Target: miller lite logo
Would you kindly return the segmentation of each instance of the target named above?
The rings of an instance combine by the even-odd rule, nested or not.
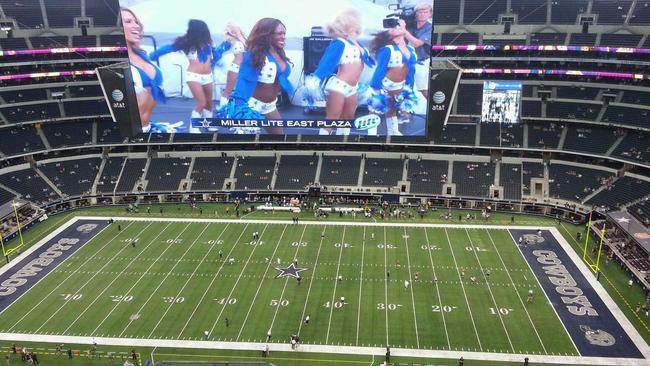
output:
[[[366,130],[378,127],[381,122],[381,117],[375,114],[370,114],[364,116],[358,117],[354,122],[354,127],[359,130]]]

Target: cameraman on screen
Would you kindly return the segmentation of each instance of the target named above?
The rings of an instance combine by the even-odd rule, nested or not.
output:
[[[418,90],[428,99],[429,74],[432,40],[432,25],[433,9],[431,3],[419,3],[414,7],[415,13],[415,27],[409,27],[405,35],[405,39],[415,48],[418,61],[416,65],[415,80],[416,89]]]

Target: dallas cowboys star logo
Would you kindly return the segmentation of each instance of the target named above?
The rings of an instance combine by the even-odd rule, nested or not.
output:
[[[299,278],[300,277],[299,272],[301,272],[307,270],[307,268],[300,268],[296,267],[294,263],[291,263],[288,267],[284,268],[274,268],[280,272],[276,278],[287,277]]]
[[[201,127],[206,128],[208,128],[212,126],[212,122],[205,118],[200,122]]]
[[[617,218],[616,221],[618,221],[620,223],[629,223],[630,221],[630,219],[623,217],[619,217],[621,218]]]

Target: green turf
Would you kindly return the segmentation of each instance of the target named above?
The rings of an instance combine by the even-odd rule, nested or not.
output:
[[[324,240],[324,244],[329,241],[329,248],[325,245],[318,258],[318,264],[315,269],[312,266],[305,265],[311,269],[305,274],[305,279],[300,286],[300,292],[309,286],[310,278],[314,277],[311,291],[319,292],[322,294],[317,299],[315,294],[310,293],[310,300],[294,309],[296,302],[304,301],[306,294],[296,291],[295,281],[275,280],[270,278],[261,281],[259,278],[242,278],[237,286],[233,287],[227,284],[234,284],[238,280],[234,277],[222,277],[221,274],[213,284],[213,288],[218,286],[220,293],[224,294],[222,297],[227,297],[230,291],[245,294],[245,296],[254,296],[258,286],[260,290],[254,306],[255,310],[251,310],[247,324],[255,319],[254,322],[269,323],[275,315],[276,318],[273,329],[290,329],[288,335],[297,328],[300,328],[300,322],[305,304],[309,310],[306,313],[309,313],[312,320],[308,328],[318,323],[310,309],[318,303],[322,305],[340,295],[336,294],[346,290],[346,299],[352,299],[354,296],[364,295],[358,300],[348,305],[352,305],[344,310],[354,309],[349,312],[354,316],[337,311],[342,309],[332,309],[332,323],[342,324],[342,328],[330,327],[330,343],[335,342],[337,336],[350,342],[353,340],[356,341],[356,318],[360,315],[360,338],[359,341],[361,344],[369,344],[377,337],[379,344],[385,343],[386,333],[385,331],[386,314],[388,314],[389,343],[396,339],[404,339],[406,336],[392,333],[402,327],[410,326],[409,332],[414,333],[407,338],[414,338],[415,317],[417,317],[418,334],[421,348],[444,349],[450,346],[452,350],[454,347],[467,347],[469,349],[478,347],[478,339],[481,339],[481,345],[487,349],[489,344],[500,342],[505,348],[510,346],[504,332],[516,334],[517,331],[525,331],[530,323],[547,322],[545,311],[553,311],[549,306],[543,306],[541,300],[524,306],[540,306],[540,311],[529,311],[530,319],[524,312],[523,320],[520,318],[517,321],[521,326],[519,329],[510,325],[516,322],[509,319],[522,316],[522,311],[514,311],[503,317],[504,323],[502,325],[497,315],[496,323],[494,319],[485,319],[485,313],[479,318],[477,311],[473,313],[479,338],[477,338],[472,324],[466,322],[470,313],[467,311],[467,302],[472,308],[475,303],[486,309],[492,300],[492,297],[484,284],[476,285],[467,293],[468,300],[465,304],[462,292],[458,284],[443,283],[443,276],[452,276],[455,271],[453,263],[450,268],[438,270],[441,253],[437,250],[414,252],[411,248],[417,248],[418,245],[413,245],[415,239],[419,237],[426,242],[427,236],[431,244],[446,248],[448,254],[452,250],[444,240],[444,236],[437,232],[438,229],[426,229],[428,235],[411,234],[410,231],[416,229],[409,229],[409,253],[393,252],[393,249],[386,249],[378,252],[379,248],[373,248],[372,252],[369,246],[360,249],[363,252],[364,274],[365,281],[357,281],[356,286],[351,286],[352,281],[344,281],[337,288],[335,294],[333,285],[328,280],[317,280],[320,275],[312,276],[312,270],[334,272],[327,276],[335,277],[337,266],[325,261],[324,258],[338,259],[338,252],[332,248],[332,238],[328,234]],[[631,321],[646,340],[650,338],[650,332],[646,324],[647,320],[643,314],[635,313],[634,306],[637,302],[643,302],[646,299],[643,293],[637,286],[628,289],[627,282],[630,276],[615,263],[602,263],[603,276],[601,282]],[[527,351],[545,353],[540,345],[543,343],[548,353],[569,353],[574,352],[571,347],[567,347],[566,338],[557,337],[557,325],[536,327],[539,336],[532,330],[522,337],[517,335],[511,338],[515,349],[520,348],[523,342],[532,348]],[[377,282],[383,282],[384,268],[368,268],[368,263],[379,260],[378,266],[382,267],[384,258],[389,267],[394,267],[398,258],[400,260],[401,267],[399,274],[401,276],[408,272],[408,261],[410,260],[413,267],[410,276],[414,275],[416,263],[424,263],[419,270],[423,283],[428,269],[429,276],[434,277],[432,268],[436,270],[436,276],[439,278],[438,287],[440,295],[432,281],[430,284],[414,284],[412,299],[410,291],[405,291],[402,278],[394,283],[389,283],[387,287],[383,283],[379,285],[370,280],[371,277],[379,277]],[[314,365],[326,363],[325,364],[369,363],[370,356],[301,354],[299,356],[290,352],[289,354],[274,353],[276,358],[274,362],[276,365]],[[158,349],[158,353],[178,355],[176,359],[220,359],[220,360],[257,358],[257,352],[236,352],[236,351],[188,351],[188,350]],[[189,328],[195,328],[198,334],[189,335],[189,333],[185,337],[200,337],[203,328],[206,328],[208,323],[211,326],[214,324],[215,333],[220,333],[231,329],[225,329],[224,316],[228,316],[230,307],[217,304],[203,305],[211,309],[203,310],[203,307],[197,307],[196,313],[204,312],[211,317],[209,321],[202,322],[199,327],[190,319],[184,332],[189,332]],[[475,270],[480,275],[480,269],[476,269],[479,261],[483,267],[497,268],[501,260],[496,254],[496,248],[490,258],[484,258],[484,252],[478,252],[478,260],[473,253],[462,253],[453,246],[453,252],[458,262],[458,267],[465,267],[466,277],[470,276],[470,270]],[[198,262],[180,262],[174,270],[174,273],[184,273],[181,275],[168,277],[167,281],[174,277],[173,281],[177,285],[170,287],[171,295],[168,296],[174,297],[189,277],[188,275],[197,269],[197,273],[203,273],[211,277],[218,268],[219,263],[213,263],[214,267],[206,267],[208,263],[197,265]],[[201,205],[204,211],[203,215],[199,215],[197,210],[191,210],[187,205],[165,205],[165,217],[204,217],[204,218],[225,217],[225,205]],[[36,226],[23,235],[28,247],[63,222],[73,216],[71,214],[53,216],[50,220]],[[158,206],[152,205],[152,211],[157,213],[148,215],[145,210],[146,205],[140,205],[140,212],[126,214],[122,207],[100,207],[75,211],[74,214],[80,215],[128,215],[128,216],[157,216]],[[131,288],[141,276],[141,273],[152,264],[152,261],[136,261],[132,266],[131,275],[123,275],[116,281],[120,288],[127,290]],[[505,265],[512,269],[525,263],[519,254],[513,255],[503,250],[498,230],[490,230],[489,232],[496,245]],[[492,270],[490,283],[527,284],[521,275],[516,271],[511,272]],[[563,224],[557,227],[577,252],[582,253],[582,243],[575,242],[574,234],[584,228],[580,226]],[[534,216],[515,215],[515,224],[527,224],[528,225],[557,225],[553,220]],[[176,322],[180,323],[169,336],[173,336],[172,333],[178,333],[176,328],[184,326],[188,319],[184,318],[178,320],[178,316],[173,314],[178,310],[182,312],[179,306],[190,300],[185,300],[183,303],[172,305],[158,328],[167,328],[167,318],[173,316],[177,317]],[[164,277],[164,275],[147,275],[146,277],[157,277],[145,283],[145,279],[141,280],[134,289],[148,286],[148,290],[144,292],[144,297],[139,299],[144,301],[153,291]],[[125,250],[120,258],[110,262],[110,267],[118,267],[110,272],[119,273],[125,266],[128,266],[135,253]],[[425,303],[428,306],[432,304],[444,305],[453,301],[460,302],[464,308],[453,308],[450,313],[440,312],[436,314],[429,308],[425,310]],[[484,233],[470,231],[472,245],[489,248],[491,244],[490,237]],[[289,311],[281,306],[275,308],[268,304],[265,306],[267,309],[257,310],[264,307],[260,307],[262,295],[267,301],[279,297],[285,298],[290,301],[287,307],[293,308]],[[507,291],[506,287],[494,286],[491,289],[495,295],[498,304],[514,302],[515,305],[521,301],[513,295],[503,297],[500,291]],[[458,362],[454,360],[417,360],[418,359],[394,358],[395,362],[454,365]],[[242,332],[241,338],[251,339],[265,338],[266,329],[250,330],[250,324],[241,329]],[[308,242],[308,247],[296,248],[300,256],[309,252],[313,258],[317,255],[320,234],[316,233],[315,241]],[[109,260],[107,254],[98,261],[100,263],[90,267],[89,274],[80,275],[77,289]],[[244,218],[259,218],[280,219],[290,217],[290,215],[281,213],[254,213]],[[486,224],[510,224],[511,214],[494,214]],[[128,327],[127,332],[133,332],[133,329],[139,334],[151,333],[159,319],[154,321],[147,320],[150,323],[149,327],[135,327],[132,325]],[[402,305],[399,309],[388,311],[377,310],[377,312],[368,311],[380,303],[398,303]],[[467,233],[463,233],[463,230],[449,229],[450,238],[453,244],[457,239],[469,243]],[[351,252],[343,251],[341,263],[352,262],[360,265],[362,258],[357,255],[354,258]],[[422,222],[457,223],[457,220],[440,220],[437,213],[430,213]],[[251,263],[247,266],[247,271],[255,271],[259,276],[264,275],[264,263]],[[136,304],[137,297],[130,301],[135,304],[120,303],[105,323],[121,312],[129,313],[121,310],[124,305],[128,305],[129,310]],[[49,321],[43,325],[49,332],[55,332],[57,326],[60,333],[60,327],[67,328],[69,324],[58,325],[59,321]],[[72,319],[64,318],[67,323],[72,321],[81,314],[81,311],[69,310],[78,306],[71,302],[60,313],[78,313]],[[304,340],[308,331],[304,327],[300,330],[302,340],[310,343],[323,343],[324,341],[316,336],[308,335],[307,338],[314,337],[314,339]],[[202,247],[203,252],[195,252],[192,249],[192,257],[189,252],[185,259],[191,258],[201,261],[202,256],[208,253],[207,244]],[[355,273],[361,278],[361,267],[355,269],[350,266],[340,265],[339,269],[343,273]],[[404,238],[396,232],[391,232],[393,229],[387,229],[387,238],[395,238],[395,243],[404,243]],[[273,252],[274,247],[267,247],[276,243],[265,241],[264,248],[254,249],[258,256],[260,253]],[[466,361],[465,365],[511,365],[510,363]],[[495,326],[487,331],[502,334],[493,341],[490,335],[485,335],[484,322]],[[280,255],[283,261],[290,261],[291,254],[296,252],[281,245],[278,250],[286,254],[286,259]],[[128,323],[122,323],[113,327],[102,325],[102,328],[111,328],[110,332],[121,332]],[[87,258],[97,253],[81,252],[68,261],[75,261],[85,257]],[[106,315],[107,310],[94,326],[82,324],[86,332],[92,332]],[[189,284],[184,291],[199,293],[199,297],[204,293],[205,288],[195,289]],[[390,219],[389,222],[420,222],[419,216],[413,219]],[[364,221],[359,217],[354,218],[345,216],[341,218],[338,217],[330,217],[336,220]],[[113,278],[108,278],[117,275],[98,275],[95,278],[101,278],[103,283],[109,283]],[[114,243],[109,250],[111,255],[115,254],[115,251],[121,249],[124,245]],[[329,325],[329,313],[327,307],[318,310],[321,312],[316,317],[327,316]],[[180,258],[184,251],[178,251],[179,248],[172,248],[168,252],[169,255],[173,249],[175,258]],[[181,225],[180,228],[169,228],[164,232],[157,230],[166,235],[169,230],[176,234],[185,227]],[[81,365],[94,365],[97,361],[88,361],[87,364],[82,358],[74,361]],[[87,319],[87,315],[83,314],[81,319],[73,325],[76,328],[77,324],[92,322]],[[167,309],[165,304],[158,304],[157,313],[164,314]],[[345,233],[346,238],[363,237],[363,233]],[[445,324],[448,327],[449,341],[444,331],[444,325],[441,327],[442,317],[445,316]],[[202,278],[198,280],[206,286],[208,286],[213,277]],[[240,301],[234,306],[241,308],[236,311],[248,311],[249,306],[243,306]],[[190,232],[198,232],[202,229],[200,226],[190,230],[189,227],[183,237],[185,239],[185,234],[190,235]],[[254,283],[245,287],[250,287],[246,292],[242,291],[242,281]],[[138,243],[137,250],[142,250],[146,243],[142,237]],[[177,262],[158,263],[168,269]],[[568,348],[566,352],[553,348],[556,347],[555,343]],[[303,219],[314,219],[308,211],[302,214]],[[92,286],[92,291],[96,294],[103,292],[98,286]],[[267,286],[259,286],[270,281],[278,282],[272,284],[272,288],[266,289]],[[417,344],[417,339],[404,340],[403,343]],[[464,315],[466,320],[454,323],[454,319]],[[131,228],[123,231],[129,231],[129,236],[122,232],[121,239],[131,236]],[[484,301],[476,301],[475,289]],[[361,321],[369,319],[370,325],[361,326]],[[56,308],[48,308],[49,313],[46,318],[56,311]],[[74,271],[74,269],[62,267],[58,271]],[[233,331],[229,337],[236,337],[240,330]],[[214,321],[220,314],[216,312],[224,309],[219,321]],[[391,270],[391,277],[397,277],[396,269]],[[301,232],[291,232],[292,237],[300,236]],[[82,299],[90,303],[92,300],[87,300],[88,295],[84,293]],[[288,283],[283,296],[281,296],[285,281]],[[338,235],[344,235],[341,229],[334,230]],[[300,258],[299,264],[307,263],[307,259]],[[231,321],[231,327],[241,327],[232,323],[236,318],[229,319]],[[231,234],[228,240],[236,240],[239,233],[234,237]],[[191,241],[184,240],[182,245],[191,245]],[[56,273],[47,277],[59,276],[66,273]],[[96,248],[97,240],[88,245]],[[384,238],[376,232],[377,241]],[[485,223],[480,219],[469,223]],[[519,292],[522,297],[527,290],[522,289]],[[150,349],[139,349],[140,352],[147,353]],[[463,335],[458,337],[451,336],[457,332]],[[388,300],[385,299],[385,290],[388,289]],[[415,300],[416,311],[413,312],[413,300]],[[230,206],[231,217],[234,218],[232,206]],[[244,254],[252,252],[253,248],[249,248]],[[263,226],[258,226],[255,230],[261,231]],[[403,311],[404,308],[411,307],[409,312]],[[326,332],[327,326],[319,325]],[[348,248],[359,252],[360,248]],[[454,300],[454,296],[460,296],[460,300]],[[145,318],[141,318],[134,322],[142,322]],[[274,331],[274,339],[280,330]],[[218,230],[209,229],[205,231],[215,231],[218,235]],[[453,262],[453,259],[447,258],[446,262]],[[222,274],[229,269],[224,266]],[[250,237],[241,237],[249,242]],[[108,241],[110,235],[101,240]],[[9,246],[16,246],[15,240]],[[115,303],[109,304],[109,311]],[[462,211],[454,212],[454,217]],[[99,314],[90,318],[100,318]],[[283,239],[289,238],[286,232]],[[295,231],[291,225],[288,230]],[[142,304],[134,307],[138,310]],[[67,293],[74,293],[74,288]],[[348,294],[347,291],[352,291],[353,295]],[[361,305],[363,307],[363,311],[359,311]],[[438,315],[436,323],[434,315]],[[252,232],[250,226],[247,232]],[[519,304],[519,310],[524,308]],[[214,240],[214,236],[207,240]],[[240,228],[246,225],[239,224]],[[134,225],[142,225],[142,222]],[[509,273],[513,280],[508,277]],[[270,276],[271,270],[267,273]],[[451,293],[447,288],[452,289]],[[237,259],[240,260],[239,253]],[[470,281],[466,278],[465,282]],[[378,363],[379,359],[374,360]],[[225,332],[223,338],[226,338]]]
[[[116,225],[109,227],[0,315],[0,331],[5,332],[138,338],[201,339],[205,330],[209,332],[208,340],[264,342],[267,330],[272,329],[273,342],[287,342],[290,334],[300,334],[302,343],[315,344],[403,347],[408,348],[572,355],[576,352],[551,307],[542,296],[532,303],[524,302],[528,289],[542,293],[534,277],[506,230],[424,228],[234,223],[127,222],[119,232]],[[293,278],[276,278],[278,266],[285,266],[295,259],[307,269],[300,284]],[[261,232],[262,242],[250,242],[254,231]],[[310,315],[309,325],[302,322],[306,315]],[[235,258],[235,264],[228,264],[226,258]],[[339,305],[340,297],[346,297],[345,305]],[[136,247],[129,244],[135,238]],[[489,279],[483,274],[490,270]]]

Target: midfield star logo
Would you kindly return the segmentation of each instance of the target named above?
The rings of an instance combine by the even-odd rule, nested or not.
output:
[[[279,271],[281,271],[280,272],[276,278],[289,277],[297,278],[301,277],[299,274],[299,272],[305,271],[309,268],[300,268],[296,267],[294,263],[291,263],[288,267],[284,268],[274,268]]]

